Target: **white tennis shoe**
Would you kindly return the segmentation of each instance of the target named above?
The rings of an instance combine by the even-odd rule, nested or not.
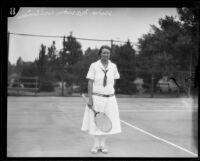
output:
[[[102,153],[107,154],[108,153],[108,149],[104,146],[101,146],[100,149]]]
[[[100,149],[100,147],[96,146],[94,146],[91,150],[92,155],[93,154],[96,154]]]

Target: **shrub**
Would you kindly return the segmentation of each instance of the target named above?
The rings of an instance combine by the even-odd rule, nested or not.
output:
[[[41,91],[50,92],[54,91],[54,86],[52,82],[45,81],[47,82],[41,82],[40,86],[39,87],[40,92]]]

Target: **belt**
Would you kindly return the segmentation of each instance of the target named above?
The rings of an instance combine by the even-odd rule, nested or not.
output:
[[[105,95],[103,94],[93,93],[91,94],[103,97],[111,97],[115,95],[113,94]]]

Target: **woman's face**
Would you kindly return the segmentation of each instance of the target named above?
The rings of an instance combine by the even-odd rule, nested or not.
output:
[[[101,59],[104,61],[108,61],[110,57],[110,50],[105,48],[103,48],[101,52]]]

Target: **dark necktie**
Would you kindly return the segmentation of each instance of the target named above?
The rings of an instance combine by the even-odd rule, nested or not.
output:
[[[104,74],[103,86],[105,87],[107,84],[107,75],[106,75],[108,71],[109,70],[103,70],[102,68],[102,72],[103,71],[105,75]]]

